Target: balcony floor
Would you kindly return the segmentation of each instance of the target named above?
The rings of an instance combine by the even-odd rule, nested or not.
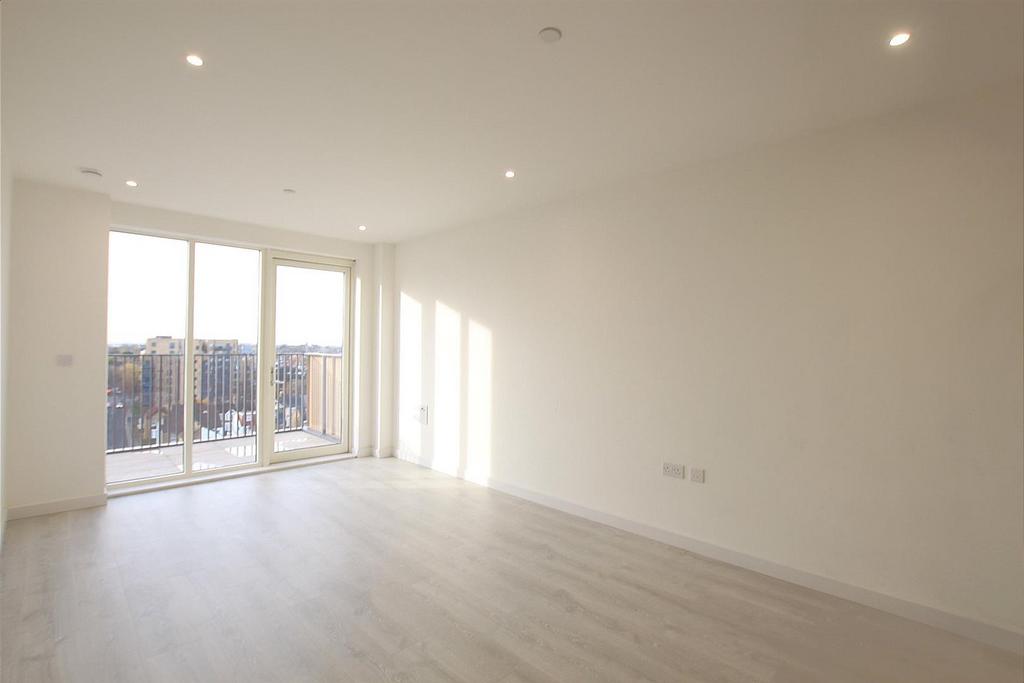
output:
[[[182,473],[183,447],[179,445],[145,450],[111,453],[106,454],[106,475],[108,483],[117,483]],[[232,465],[251,464],[255,462],[256,454],[255,436],[193,444],[193,471],[210,470]],[[274,437],[274,452],[291,451],[338,443],[334,440],[301,430],[276,433]]]

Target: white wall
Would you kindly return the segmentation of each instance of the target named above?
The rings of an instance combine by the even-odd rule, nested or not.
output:
[[[400,456],[458,474],[551,497],[1018,633],[1024,633],[1022,467],[1022,276],[1022,106],[1019,86],[822,133],[692,169],[630,182],[508,218],[400,243],[396,257],[398,303],[398,435]],[[707,469],[705,485],[662,477],[663,459]],[[418,422],[419,404],[431,405],[429,425]]]
[[[100,498],[104,495],[106,300],[106,270],[109,228],[114,225],[166,234],[355,259],[354,277],[362,283],[373,279],[372,246],[299,233],[113,202],[105,195],[17,179],[15,183],[11,241],[10,326],[17,332],[9,337],[10,363],[6,492],[8,509],[31,509],[51,503]],[[358,355],[357,420],[353,433],[353,450],[361,454],[372,454],[375,417],[373,377],[373,325],[375,306],[370,287],[360,287]],[[75,358],[72,367],[57,367],[57,354],[71,354]]]
[[[394,311],[393,303],[395,299],[394,285],[395,245],[383,243],[374,245],[376,288],[375,296],[377,317],[375,321],[377,342],[376,347],[375,385],[378,389],[377,396],[376,453],[377,457],[389,457],[394,455],[395,448],[394,437],[395,416],[394,411],[394,366],[395,362]]]
[[[104,488],[105,413],[102,399],[105,387],[107,229],[110,223],[110,202],[105,196],[88,192],[57,188],[15,180],[11,231],[10,324],[15,332],[8,337],[9,358],[7,430],[6,495],[8,508],[102,495]],[[57,354],[72,354],[73,366],[60,368],[56,363]]]

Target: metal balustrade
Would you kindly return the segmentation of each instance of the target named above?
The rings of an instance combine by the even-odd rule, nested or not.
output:
[[[185,356],[171,354],[107,354],[107,453],[125,452],[180,445],[184,444]],[[256,435],[258,370],[257,354],[216,353],[193,355],[194,403],[192,433],[193,443],[201,443]],[[275,433],[304,430],[336,438],[341,435],[342,355],[318,353],[280,353],[275,355],[274,378],[275,406]]]

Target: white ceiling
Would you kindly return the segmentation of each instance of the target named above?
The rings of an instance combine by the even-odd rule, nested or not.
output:
[[[628,176],[675,166],[996,82],[1022,78],[1022,2],[601,2],[371,2],[131,0],[2,0],[2,49],[5,147],[16,175],[105,191],[118,200],[353,239],[392,241],[532,205]],[[536,33],[548,24],[563,28],[564,40],[543,44]],[[904,27],[914,35],[905,48],[888,48],[888,35]],[[203,55],[207,66],[195,70],[182,61],[189,51]],[[106,177],[90,180],[75,171],[80,165],[101,168]],[[140,181],[135,191],[122,185],[128,177]],[[506,167],[516,168],[516,180],[503,179]]]

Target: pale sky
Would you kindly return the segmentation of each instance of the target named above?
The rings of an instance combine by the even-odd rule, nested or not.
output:
[[[108,343],[142,343],[148,338],[162,335],[185,338],[188,277],[188,246],[187,241],[111,232],[109,252],[108,311]],[[256,250],[197,243],[195,258],[195,287],[194,336],[198,339],[236,339],[241,343],[256,344],[258,334],[260,278],[260,253]],[[338,272],[280,266],[277,275],[278,311],[276,328],[278,345],[318,344],[324,346],[341,346],[343,337],[344,275]]]

